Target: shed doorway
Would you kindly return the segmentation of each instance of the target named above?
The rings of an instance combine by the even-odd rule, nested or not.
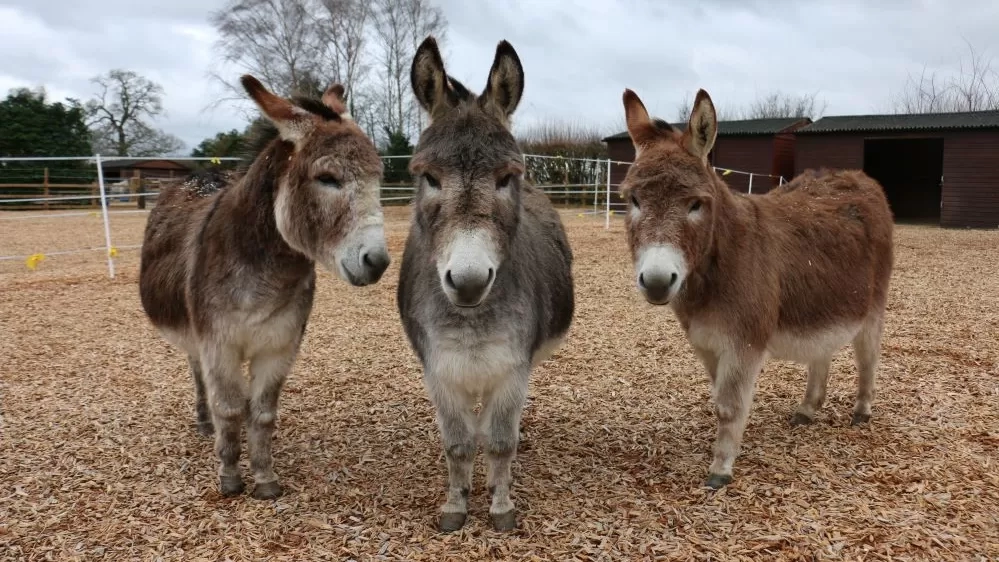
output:
[[[882,185],[896,221],[939,224],[941,213],[944,142],[942,138],[906,138],[902,139],[864,139],[864,171]]]

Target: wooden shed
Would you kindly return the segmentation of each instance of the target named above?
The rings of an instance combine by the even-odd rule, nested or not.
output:
[[[102,160],[102,166],[105,177],[110,179],[139,177],[153,179],[159,179],[180,178],[184,177],[194,169],[194,161],[176,161],[167,159],[157,160],[127,159]]]
[[[797,132],[795,167],[797,173],[810,168],[862,169],[881,183],[897,220],[938,224],[945,227],[999,228],[999,111],[981,112],[897,115],[836,116],[823,118]]]
[[[718,125],[718,137],[709,159],[713,166],[761,175],[753,178],[752,193],[763,193],[778,185],[780,176],[790,181],[795,169],[794,132],[812,122],[807,118],[780,118],[776,119],[764,119],[720,121]],[[629,163],[634,161],[634,147],[627,131],[604,138],[610,159]],[[750,177],[746,175],[733,173],[723,177],[731,187],[742,192],[748,192]],[[611,182],[619,186],[627,171],[628,165],[613,165],[611,172]],[[682,131],[686,127],[685,123],[674,127]]]

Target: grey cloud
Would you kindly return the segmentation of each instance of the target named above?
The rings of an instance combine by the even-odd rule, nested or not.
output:
[[[999,56],[999,2],[968,0],[958,5],[940,1],[890,0],[876,3],[857,0],[706,0],[680,3],[634,0],[469,2],[465,0],[440,1],[450,25],[444,49],[448,70],[474,90],[483,88],[497,41],[511,40],[527,70],[525,97],[515,119],[518,128],[553,119],[598,125],[613,133],[622,121],[621,93],[625,87],[637,90],[652,112],[666,119],[675,118],[677,102],[687,93],[705,87],[721,108],[745,105],[759,94],[775,90],[797,93],[817,93],[828,102],[827,114],[868,113],[879,110],[912,72],[952,69],[966,52],[965,39],[983,51]],[[217,64],[208,16],[222,0],[137,4],[129,0],[16,0],[0,6],[0,15],[14,13],[27,22],[19,32],[0,26],[1,85],[47,86],[51,91],[86,99],[93,91],[89,77],[113,68],[131,68],[163,84],[168,115],[159,125],[193,145],[220,130],[243,126],[244,114],[229,106],[206,110],[222,93],[206,76]]]

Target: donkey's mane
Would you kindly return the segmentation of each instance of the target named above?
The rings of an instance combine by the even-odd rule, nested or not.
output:
[[[241,159],[235,172],[210,168],[194,171],[185,178],[184,186],[190,190],[194,190],[199,196],[208,196],[232,184],[241,176],[245,174],[253,163],[278,137],[280,131],[269,121],[261,117],[256,119],[250,126],[239,155]],[[342,117],[318,99],[302,96],[295,96],[290,99],[296,106],[328,121],[335,121]]]
[[[664,120],[656,118],[652,120],[654,127],[658,130],[664,132],[669,132],[675,130],[669,123]]]
[[[449,95],[453,95],[455,101],[469,101],[475,99],[475,95],[457,79],[449,75],[447,75],[449,86]]]
[[[245,172],[252,164],[255,159],[263,153],[278,136],[278,130],[269,120],[262,118],[258,118],[251,125],[246,137],[241,156],[240,170]],[[340,116],[320,100],[315,98],[302,96],[295,96],[290,99],[294,105],[328,121],[340,120]]]

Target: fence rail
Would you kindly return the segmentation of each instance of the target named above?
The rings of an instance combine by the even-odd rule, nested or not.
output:
[[[87,212],[18,216],[15,212],[0,217],[0,221],[32,219],[44,220],[97,214],[98,207],[103,222],[105,246],[70,250],[59,249],[42,254],[22,255],[5,255],[0,249],[0,262],[24,259],[32,269],[44,256],[90,253],[103,250],[107,255],[109,277],[115,277],[114,258],[119,249],[135,249],[138,245],[115,247],[109,217],[116,214],[145,212],[147,201],[154,203],[163,184],[182,181],[192,169],[173,168],[179,177],[162,177],[163,173],[146,176],[140,167],[133,166],[131,176],[121,169],[111,185],[105,175],[105,163],[126,160],[133,162],[210,162],[217,164],[239,158],[148,157],[143,158],[104,157],[97,155],[91,157],[0,157],[0,211],[68,211],[89,208]],[[625,212],[627,204],[618,193],[619,184],[613,182],[615,170],[627,169],[632,163],[607,159],[577,158],[524,154],[527,178],[556,204],[585,208],[583,215],[604,216],[604,227],[609,228],[612,215]],[[385,174],[380,193],[381,202],[387,205],[406,204],[415,196],[416,188],[407,168],[398,161],[409,156],[385,156]],[[740,174],[748,176],[748,191],[752,194],[754,178],[764,178],[784,184],[785,178],[716,167],[720,175]],[[54,161],[64,168],[37,165]],[[73,161],[86,167],[65,169]],[[34,177],[41,178],[38,182],[22,181]],[[5,177],[19,180],[4,183]],[[35,167],[25,167],[23,163],[34,163]],[[65,182],[74,179],[81,180],[76,183]]]

